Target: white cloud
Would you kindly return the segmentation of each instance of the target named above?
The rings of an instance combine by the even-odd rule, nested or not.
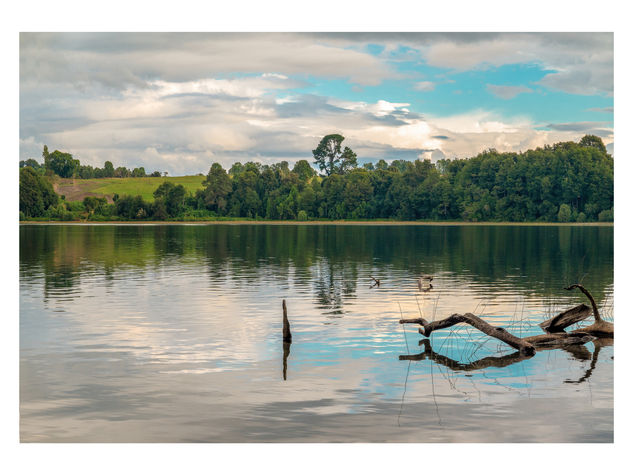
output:
[[[435,83],[434,83],[430,81],[422,81],[414,84],[414,89],[422,91],[427,92],[433,91],[435,88]]]
[[[511,99],[522,93],[530,93],[534,91],[528,87],[522,86],[510,86],[487,84],[487,90],[494,95],[503,99]]]

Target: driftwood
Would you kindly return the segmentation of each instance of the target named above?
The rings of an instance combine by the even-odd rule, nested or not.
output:
[[[464,314],[454,314],[445,319],[436,321],[429,322],[422,318],[414,319],[406,319],[400,320],[400,324],[409,323],[418,323],[423,327],[418,330],[424,336],[429,337],[433,331],[453,326],[459,323],[466,323],[476,328],[486,334],[500,340],[524,354],[533,355],[535,351],[534,345],[526,341],[511,334],[501,327],[494,327],[482,319],[470,313]]]
[[[565,332],[564,328],[587,318],[586,311],[580,305],[564,312],[551,319],[539,324],[547,333],[543,335],[537,335],[524,338],[516,337],[501,327],[495,327],[471,313],[459,314],[454,314],[442,320],[429,322],[423,318],[405,319],[400,320],[400,324],[415,323],[422,325],[418,332],[425,336],[429,337],[433,331],[454,326],[460,323],[465,323],[470,325],[486,334],[499,340],[518,350],[522,355],[533,355],[537,349],[565,348],[571,345],[579,345],[600,338],[613,338],[614,327],[612,323],[604,321],[600,316],[595,301],[589,292],[581,284],[575,284],[565,289],[570,290],[578,288],[588,297],[592,305],[594,318],[594,324],[569,333]]]
[[[577,288],[587,296],[591,303],[593,311],[594,320],[594,324],[581,328],[577,331],[589,333],[594,336],[601,338],[613,338],[614,332],[614,327],[613,323],[605,321],[600,316],[597,306],[593,297],[581,284],[574,284],[566,288],[566,290],[572,290]]]
[[[581,304],[563,312],[553,318],[540,323],[539,326],[547,333],[556,333],[562,331],[567,327],[586,319],[591,315],[591,310],[586,304]]]

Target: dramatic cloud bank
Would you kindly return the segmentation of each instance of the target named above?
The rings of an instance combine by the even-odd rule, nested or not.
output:
[[[465,157],[491,147],[501,150],[521,150],[563,140],[577,140],[585,133],[599,134],[612,149],[613,135],[612,119],[613,109],[613,35],[607,34],[115,34],[22,34],[20,38],[20,158],[40,157],[43,145],[71,152],[84,163],[100,165],[107,159],[118,165],[166,171],[173,175],[206,172],[214,160],[227,166],[236,161],[258,160],[265,163],[311,159],[311,151],[323,135],[336,132],[344,135],[361,160]],[[521,70],[499,80],[500,68],[528,63],[531,76]],[[543,101],[544,107],[536,113],[520,101],[522,97]],[[564,106],[549,107],[551,96]],[[473,81],[469,74],[484,75]]]

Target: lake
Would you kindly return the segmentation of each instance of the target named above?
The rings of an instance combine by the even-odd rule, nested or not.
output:
[[[580,281],[593,294],[604,318],[613,322],[613,226],[326,225],[260,224],[162,225],[20,225],[20,436],[22,442],[613,442],[613,344],[602,340],[562,350],[539,351],[532,358],[512,359],[514,350],[466,325],[434,332],[427,342],[414,325],[399,325],[399,318],[441,319],[455,313],[471,312],[519,336],[541,333],[538,323],[573,305],[588,303],[581,293],[564,291],[563,287]],[[291,346],[282,344],[282,299],[286,300],[293,339]],[[423,275],[434,276],[420,288],[416,280]],[[372,276],[382,281],[373,287]]]

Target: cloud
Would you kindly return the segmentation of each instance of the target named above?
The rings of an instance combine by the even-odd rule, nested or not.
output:
[[[522,86],[509,86],[499,85],[487,84],[487,90],[494,95],[503,99],[511,99],[522,93],[530,93],[534,91],[528,87]]]
[[[407,46],[407,58],[449,69],[482,68],[520,62],[536,62],[551,71],[541,82],[548,87],[604,94],[612,87],[612,35],[596,34],[207,34],[44,34],[24,33],[20,35],[20,159],[40,157],[43,144],[72,153],[84,163],[102,166],[105,160],[130,167],[142,166],[175,174],[206,172],[213,160],[228,166],[234,162],[254,160],[268,163],[283,160],[311,159],[311,151],[323,135],[336,132],[365,160],[426,157],[467,157],[492,146],[501,151],[517,151],[558,141],[579,139],[585,132],[603,136],[607,145],[613,143],[613,128],[607,123],[559,123],[544,127],[523,116],[507,117],[482,109],[439,117],[411,109],[411,103],[386,95],[362,95],[387,79],[402,78],[393,66],[402,45]],[[350,87],[365,86],[352,94],[336,98],[320,93],[320,85],[331,79],[348,81]],[[508,99],[528,88],[490,84],[490,91]],[[444,77],[430,82],[408,78],[417,90],[431,92],[436,84],[453,81]],[[380,56],[367,53],[367,42],[386,45]],[[575,78],[574,73],[601,66],[604,70]]]
[[[592,135],[596,135],[605,138],[609,138],[613,136],[613,129],[607,126],[607,122],[573,122],[569,123],[560,123],[556,124],[552,123],[545,126],[548,129],[556,131],[566,131]]]
[[[426,59],[429,65],[461,71],[490,68],[510,64],[538,64],[545,70],[552,71],[539,82],[546,87],[574,94],[600,94],[613,95],[614,56],[613,33],[508,33],[483,35],[474,33],[451,37],[446,35],[418,43],[421,53]]]
[[[73,96],[72,104],[66,105],[76,119],[63,127],[21,139],[21,158],[39,157],[44,142],[50,147],[68,151],[84,163],[101,166],[105,160],[130,167],[144,166],[146,170],[168,171],[172,175],[206,172],[215,160],[226,167],[237,161],[258,161],[271,164],[282,159],[291,162],[301,159],[312,160],[311,151],[323,135],[339,132],[346,137],[346,142],[363,160],[428,158],[435,162],[438,158],[468,157],[490,147],[503,151],[518,151],[559,141],[577,140],[586,133],[595,133],[606,138],[605,143],[612,143],[612,130],[603,122],[550,124],[542,130],[527,117],[506,118],[483,109],[445,117],[423,116],[409,110],[409,104],[392,102],[382,99],[375,102],[348,101],[312,94],[295,95],[279,102],[277,95],[266,93],[269,85],[261,82],[262,76],[233,84],[211,81],[199,84],[180,83],[174,91],[172,83],[156,82],[149,88],[129,88],[113,98],[107,96],[79,98]],[[42,128],[43,124],[37,122],[27,129]]]
[[[603,108],[591,108],[587,109],[587,111],[598,112],[609,113],[613,113],[614,111],[614,107],[605,107]]]
[[[331,45],[317,41],[310,35],[273,33],[145,33],[141,34],[129,33],[21,33],[20,38],[20,74],[22,87],[46,83],[65,83],[80,87],[96,84],[117,89],[124,89],[130,86],[142,87],[159,78],[169,82],[193,81],[223,74],[242,74],[275,73],[281,76],[294,75],[324,76],[343,79],[359,85],[375,85],[387,78],[398,76],[387,64],[371,54],[355,49]]]
[[[430,81],[422,81],[414,84],[414,89],[417,90],[427,92],[433,91],[435,88],[435,83],[434,83]]]

